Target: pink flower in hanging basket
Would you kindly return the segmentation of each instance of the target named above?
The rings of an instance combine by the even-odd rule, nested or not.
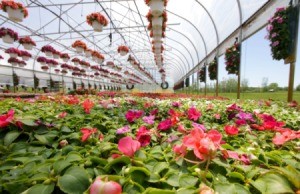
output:
[[[65,59],[70,59],[69,55],[66,53],[61,53],[60,56],[60,58]]]
[[[108,21],[101,13],[95,12],[97,13],[92,13],[87,16],[87,23],[90,25],[92,25],[93,22],[96,21],[101,24],[101,25],[106,26],[108,25]]]
[[[4,27],[0,28],[0,38],[4,37],[4,36],[8,35],[16,41],[18,40],[18,33],[14,31],[9,28],[5,28]]]
[[[75,63],[76,62],[78,62],[79,64],[80,60],[81,59],[75,58],[74,57],[71,61]]]
[[[55,50],[52,46],[48,45],[46,45],[42,47],[41,51],[45,53],[46,52],[48,52],[53,53]]]
[[[38,56],[37,61],[41,63],[46,63],[47,62],[47,58],[43,57],[39,57]]]
[[[9,54],[13,54],[20,55],[20,51],[16,48],[8,48],[10,49],[6,49],[5,53]]]
[[[36,44],[29,36],[25,36],[25,37],[19,39],[19,43],[23,45],[24,44],[30,44],[34,46],[36,46]]]
[[[31,58],[32,56],[29,52],[21,50],[19,50],[19,52],[18,56],[23,57],[27,57]]]

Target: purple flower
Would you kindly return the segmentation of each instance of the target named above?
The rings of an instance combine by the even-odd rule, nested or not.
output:
[[[166,140],[170,143],[171,143],[179,138],[177,137],[179,136],[173,135],[172,135]]]
[[[175,107],[180,107],[181,105],[181,103],[179,102],[172,102],[172,106]]]
[[[207,130],[206,129],[204,125],[193,122],[192,125],[194,128],[201,129],[203,132]]]
[[[269,32],[273,30],[273,25],[268,25],[267,27],[267,31],[269,31]]]
[[[251,113],[239,112],[241,113],[237,114],[237,117],[243,120],[247,120],[252,121],[253,119],[252,114]]]
[[[116,134],[123,134],[129,132],[130,132],[130,130],[129,126],[124,126],[124,127],[117,129]]]
[[[277,36],[279,34],[275,33],[272,33],[271,37],[273,38]]]
[[[279,45],[279,41],[276,41],[272,43],[272,47],[275,47]]]
[[[283,19],[284,18],[281,17],[277,18],[277,23],[281,24],[282,22],[283,24]]]
[[[155,116],[153,115],[149,116],[147,116],[143,117],[143,121],[146,123],[150,125],[154,124],[154,122]]]

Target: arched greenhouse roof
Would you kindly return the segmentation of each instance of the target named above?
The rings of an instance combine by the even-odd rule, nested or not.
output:
[[[71,58],[78,57],[95,64],[92,60],[83,55],[78,55],[71,46],[76,40],[83,40],[90,49],[99,51],[105,56],[104,67],[107,61],[112,61],[116,64],[123,67],[122,73],[127,70],[131,71],[148,83],[161,83],[160,69],[164,68],[166,72],[166,79],[173,83],[176,83],[198,71],[199,67],[210,61],[217,55],[223,54],[226,48],[234,42],[236,37],[244,40],[266,25],[268,19],[275,11],[275,7],[288,6],[289,0],[179,0],[169,0],[166,9],[168,19],[163,44],[165,49],[162,55],[164,60],[161,66],[156,64],[151,42],[152,40],[147,29],[149,23],[146,18],[149,8],[143,0],[66,0],[62,1],[40,0],[18,0],[28,8],[29,16],[22,22],[15,22],[8,19],[7,14],[1,11],[1,27],[11,28],[17,32],[20,37],[29,36],[36,42],[37,46],[31,52],[33,58],[29,60],[24,68],[17,68],[18,72],[23,75],[32,76],[32,69],[40,77],[48,75],[42,73],[41,67],[35,60],[37,56],[42,56],[40,49],[46,45],[50,45],[60,52],[69,54]],[[100,32],[96,32],[86,23],[86,16],[93,12],[100,12],[109,20],[109,24]],[[123,57],[117,54],[117,50],[119,45],[125,45],[129,47],[129,52],[135,59],[151,76],[147,76],[133,68],[127,60],[129,56]],[[20,47],[16,42],[13,46],[0,41],[1,54],[5,59],[9,58],[4,53],[5,49],[12,47]],[[4,74],[11,71],[7,62],[1,62],[1,70]],[[104,78],[105,82],[110,82],[110,78]]]

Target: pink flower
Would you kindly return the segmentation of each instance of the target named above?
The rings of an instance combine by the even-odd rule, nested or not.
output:
[[[8,111],[7,114],[0,115],[0,128],[3,128],[9,125],[12,120],[13,120],[14,116],[14,110],[12,109]]]
[[[143,117],[143,121],[148,124],[150,125],[154,124],[155,115],[154,117],[154,115],[150,115],[152,116]]]
[[[117,129],[116,134],[124,134],[125,133],[130,132],[130,127],[128,126],[124,126],[124,127]]]
[[[132,123],[133,122],[138,119],[143,115],[143,111],[139,110],[129,110],[125,115],[126,118],[128,122]]]
[[[233,125],[226,125],[224,128],[227,135],[237,135],[238,133],[239,132],[237,127]]]
[[[222,150],[223,156],[225,159],[230,158],[241,161],[242,162],[246,165],[250,165],[250,160],[248,156],[249,155],[243,154],[239,154],[236,152],[227,150],[223,150],[223,152]]]
[[[67,112],[63,111],[65,112],[61,112],[58,116],[58,118],[65,118],[67,116]]]
[[[186,131],[184,126],[181,124],[179,124],[177,130],[179,132],[184,134],[188,131]]]
[[[191,107],[188,111],[188,117],[190,120],[197,121],[201,115],[202,114],[198,111],[197,110],[195,107]]]
[[[214,115],[215,119],[219,120],[221,117],[221,115],[217,113],[215,114]]]
[[[91,99],[87,99],[83,102],[82,107],[83,107],[86,114],[90,114],[91,109],[95,106],[94,105],[93,101],[89,100]]]
[[[97,133],[97,129],[95,128],[82,128],[81,131],[83,135],[82,134],[82,138],[81,141],[84,142],[89,138],[92,134]]]
[[[272,140],[275,145],[282,145],[286,142],[294,139],[300,138],[300,132],[291,130],[289,129],[283,129],[285,130],[281,130],[278,134],[277,132],[275,136],[273,139],[274,140]]]
[[[93,183],[92,184],[90,188],[90,194],[121,194],[122,192],[122,188],[119,183],[112,181],[107,181],[109,182],[102,181],[100,177],[97,177]]]
[[[171,119],[167,119],[165,120],[160,122],[157,128],[162,131],[165,131],[171,128],[172,124],[172,123]]]
[[[172,106],[175,107],[180,107],[181,106],[181,102],[172,102]]]
[[[148,131],[147,128],[145,126],[141,126],[138,130],[136,135],[137,139],[141,144],[142,147],[144,147],[150,144],[151,140],[151,137],[149,129]]]
[[[222,138],[222,136],[219,132],[215,130],[211,130],[207,133],[206,134],[203,130],[196,128],[191,131],[191,133],[183,138],[183,144],[188,148],[192,149],[194,152],[195,156],[201,160],[206,160],[209,158],[214,158],[216,154],[216,151],[219,149]]]
[[[269,32],[273,30],[274,26],[273,28],[273,25],[268,25],[267,27],[267,31],[269,31]]]
[[[272,47],[278,46],[279,45],[279,41],[276,41],[272,43]]]
[[[280,12],[285,10],[285,7],[278,7],[280,8],[276,8],[276,12]]]
[[[136,151],[139,150],[141,145],[139,141],[135,140],[134,140],[130,137],[123,137],[123,138],[119,140],[118,147],[119,151],[123,153],[125,155],[131,157],[133,157]]]
[[[274,38],[279,34],[276,33],[272,33],[271,37]]]
[[[178,157],[184,157],[186,155],[187,151],[187,147],[183,144],[181,145],[175,145],[173,148],[174,153],[178,155],[180,156]]]

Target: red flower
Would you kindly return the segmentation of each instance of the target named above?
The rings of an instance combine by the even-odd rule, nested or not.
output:
[[[0,115],[0,128],[3,128],[9,125],[12,120],[13,120],[14,116],[14,110],[12,109],[8,111],[7,114]]]
[[[130,137],[123,137],[123,138],[119,140],[118,147],[119,151],[123,153],[125,155],[131,157],[133,157],[136,151],[139,150],[141,145],[139,141],[135,140],[134,140]]]
[[[92,184],[90,188],[90,194],[121,194],[122,192],[122,188],[119,183],[112,181],[107,181],[109,182],[103,181],[102,181],[100,177],[97,177],[93,183]]]
[[[84,142],[93,134],[97,132],[97,129],[95,128],[82,128],[81,131],[83,133],[81,141]]]
[[[157,128],[162,131],[165,131],[171,128],[172,124],[172,123],[171,119],[167,119],[165,120],[160,122]]]
[[[67,116],[67,112],[61,112],[58,116],[59,118],[63,118]]]
[[[222,138],[222,136],[219,132],[215,130],[211,130],[207,133],[206,134],[203,130],[196,128],[194,129],[193,129],[189,135],[185,136],[183,140],[183,144],[188,148],[189,148],[193,150],[196,157],[202,160],[208,160],[206,159],[211,158],[215,157],[217,149],[220,147],[220,143]]]
[[[176,145],[173,147],[173,151],[178,155],[180,156],[178,157],[184,157],[185,156],[187,151],[187,147],[183,144],[181,145]]]
[[[197,121],[201,115],[202,114],[198,111],[197,110],[195,107],[191,107],[188,111],[188,117],[190,120]]]
[[[226,135],[237,135],[238,133],[239,132],[237,127],[233,125],[226,125],[224,128],[226,133],[228,134]]]
[[[223,156],[225,159],[230,158],[238,160],[242,162],[246,165],[249,165],[250,163],[250,161],[248,155],[244,154],[239,154],[236,152],[227,150],[223,150],[223,152],[222,150]]]
[[[82,106],[84,109],[85,113],[90,114],[91,109],[95,106],[94,105],[93,101],[89,100],[91,99],[87,99],[83,102]]]
[[[151,115],[157,115],[158,113],[158,109],[155,109],[151,111],[150,114]]]
[[[143,111],[139,110],[140,111],[136,110],[129,110],[125,115],[126,118],[128,122],[132,123],[133,122],[138,119],[143,115]]]
[[[141,126],[137,132],[137,136],[136,134],[137,139],[141,144],[142,147],[144,147],[150,144],[151,140],[151,138],[150,131],[146,129],[148,128],[144,127],[146,126],[142,126],[142,128]]]

